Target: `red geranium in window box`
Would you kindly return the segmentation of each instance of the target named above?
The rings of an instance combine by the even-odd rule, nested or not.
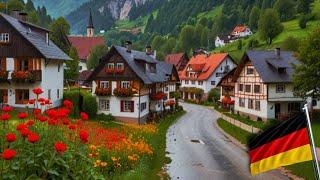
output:
[[[124,70],[123,68],[119,69],[115,69],[115,73],[120,74],[121,74],[125,71]]]
[[[131,88],[117,88],[115,89],[114,90],[114,95],[118,97],[131,97],[134,93]]]
[[[6,80],[8,79],[8,72],[6,71],[1,70],[0,73],[0,80],[3,80],[1,81]]]
[[[110,96],[111,94],[111,88],[96,88],[95,94],[98,96]]]
[[[106,68],[105,71],[107,74],[112,74],[116,71],[112,68]]]
[[[158,92],[154,94],[151,94],[151,100],[156,101],[158,101],[164,99],[166,96],[167,95],[163,92]]]

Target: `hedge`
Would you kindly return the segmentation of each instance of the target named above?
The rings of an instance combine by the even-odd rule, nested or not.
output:
[[[95,97],[90,94],[83,94],[83,99],[82,110],[88,114],[90,118],[95,118],[97,113],[98,107],[97,102]]]
[[[72,101],[73,105],[74,105],[73,112],[70,114],[74,116],[74,117],[79,116],[79,91],[77,90],[69,90],[64,92],[63,99],[66,100],[66,99]]]

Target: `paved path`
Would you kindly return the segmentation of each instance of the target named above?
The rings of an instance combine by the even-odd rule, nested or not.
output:
[[[167,134],[167,149],[168,155],[173,161],[167,166],[167,170],[171,178],[174,179],[198,180],[199,179],[228,180],[237,179],[235,180],[252,179],[264,179],[268,180],[281,179],[287,179],[285,176],[281,175],[279,171],[273,171],[254,177],[251,176],[249,170],[249,160],[246,152],[234,144],[229,140],[215,127],[216,115],[213,111],[201,106],[181,103],[187,112],[184,116],[179,119],[178,122],[171,126]]]

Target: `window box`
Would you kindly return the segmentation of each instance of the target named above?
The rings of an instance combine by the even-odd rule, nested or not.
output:
[[[131,88],[115,88],[113,92],[115,96],[120,97],[132,97],[134,93]]]
[[[151,94],[151,100],[156,101],[162,100],[162,99],[166,98],[166,94],[163,92],[156,92],[158,93]]]
[[[95,93],[97,96],[111,96],[111,88],[96,88]]]
[[[8,79],[8,71],[0,71],[0,81],[7,81]]]
[[[41,70],[32,70],[30,71],[13,71],[11,75],[12,81],[19,82],[26,82],[33,83],[37,81],[41,81],[42,74]]]

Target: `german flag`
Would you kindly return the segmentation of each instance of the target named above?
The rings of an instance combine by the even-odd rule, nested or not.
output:
[[[307,127],[307,122],[305,116],[306,115],[302,113],[297,116],[293,118],[283,122],[278,125],[267,130],[253,139],[249,143],[249,148],[250,162],[251,174],[254,175],[274,169],[279,167],[312,160],[311,146],[309,143],[309,137]]]

